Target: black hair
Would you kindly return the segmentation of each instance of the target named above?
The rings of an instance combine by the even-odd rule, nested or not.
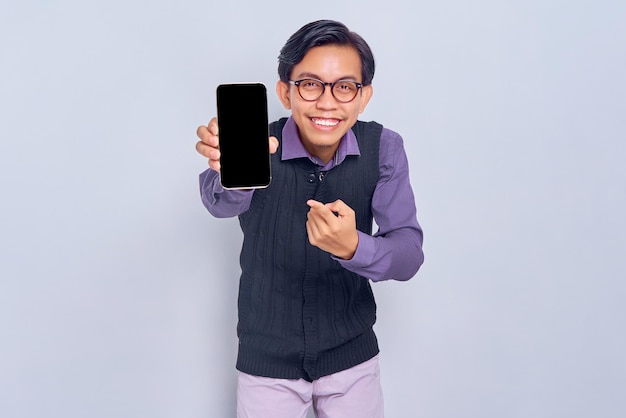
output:
[[[305,25],[290,37],[281,50],[279,57],[278,73],[280,80],[285,82],[289,81],[293,67],[299,63],[304,57],[308,51],[314,47],[328,45],[338,45],[354,47],[360,56],[361,62],[362,78],[361,83],[364,85],[370,85],[374,76],[375,66],[374,56],[369,46],[363,38],[356,33],[349,30],[343,23],[330,20],[319,20]]]

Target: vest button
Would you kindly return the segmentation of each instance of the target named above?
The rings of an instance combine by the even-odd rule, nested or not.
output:
[[[310,183],[315,183],[317,179],[317,176],[313,173],[312,173],[308,175],[307,181]]]

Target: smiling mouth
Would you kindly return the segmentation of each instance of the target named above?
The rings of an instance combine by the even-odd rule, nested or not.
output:
[[[341,120],[335,119],[334,119],[314,118],[316,117],[312,118],[311,119],[315,125],[326,127],[333,127],[338,125],[340,121]]]

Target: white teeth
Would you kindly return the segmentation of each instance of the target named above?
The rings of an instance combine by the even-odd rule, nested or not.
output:
[[[313,120],[315,124],[323,126],[331,127],[332,126],[336,126],[339,122],[338,120],[320,119],[314,118]]]

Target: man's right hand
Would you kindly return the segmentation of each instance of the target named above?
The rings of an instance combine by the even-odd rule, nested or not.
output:
[[[217,118],[214,116],[206,126],[203,125],[197,128],[197,135],[200,140],[196,144],[196,151],[208,159],[208,164],[210,168],[218,172],[220,171],[219,132]],[[273,137],[269,137],[269,146],[271,154],[275,153],[278,147],[278,138],[271,136]]]
[[[206,126],[202,125],[197,129],[197,135],[200,140],[196,144],[196,150],[202,155],[207,158],[209,167],[218,172],[220,171],[220,158],[218,128],[217,118],[214,116]]]

